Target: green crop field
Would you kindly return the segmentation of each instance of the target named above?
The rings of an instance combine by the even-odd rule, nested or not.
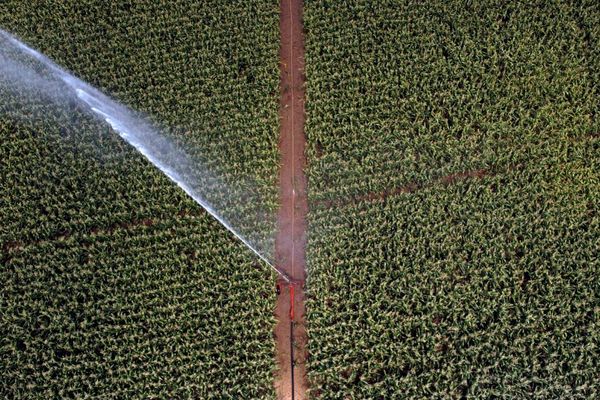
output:
[[[75,105],[60,105],[8,92],[3,87],[0,103],[0,392],[2,398],[58,398],[87,396],[101,398],[273,398],[274,345],[273,338],[274,276],[255,256],[115,133]],[[268,209],[277,208],[278,132],[278,3],[259,0],[233,3],[219,0],[204,2],[169,2],[141,1],[121,2],[5,1],[0,4],[0,28],[10,31],[78,76],[147,115],[190,151],[202,150],[213,172],[234,176],[251,176]]]
[[[309,183],[307,313],[309,398],[320,399],[470,398],[599,398],[600,390],[600,9],[595,1],[494,1],[304,0],[307,171]],[[255,255],[109,127],[78,104],[28,91],[16,92],[0,78],[0,396],[4,398],[275,398],[274,275]],[[279,2],[270,0],[224,1],[24,1],[0,1],[0,28],[11,32],[77,76],[146,116],[182,149],[229,184],[232,190],[208,194],[228,218],[243,216],[239,228],[264,240],[273,227],[267,217],[278,209]],[[240,196],[248,181],[254,193]]]
[[[600,215],[600,125],[599,121],[600,11],[595,2],[538,2],[534,4],[457,1],[412,2],[355,0],[339,3],[326,0],[305,1],[309,199],[308,292],[309,376],[313,398],[598,398],[600,394]]]

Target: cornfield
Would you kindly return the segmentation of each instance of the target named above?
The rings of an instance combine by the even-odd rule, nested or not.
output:
[[[273,398],[274,344],[272,336],[273,275],[223,228],[106,126],[75,107],[59,107],[4,91],[0,103],[0,310],[0,396],[4,398],[60,398],[85,396],[107,398]],[[226,2],[119,2],[85,1],[3,2],[0,6],[0,26],[16,34],[66,68],[166,127],[168,136],[192,153],[201,151],[214,172],[227,176],[250,175],[268,208],[277,208],[278,134],[278,24],[277,3],[262,0],[233,4]]]
[[[307,164],[309,203],[307,309],[309,399],[476,398],[600,398],[600,121],[600,9],[594,1],[503,1],[304,0]],[[274,398],[275,347],[273,338],[274,276],[255,256],[108,127],[73,104],[59,106],[0,87],[0,396],[8,398]],[[267,0],[225,1],[5,1],[0,3],[0,28],[10,31],[76,75],[150,118],[167,136],[235,188],[235,199],[217,191],[212,196],[259,236],[273,234],[269,215],[278,211],[279,131],[279,2]],[[253,194],[234,184],[241,177],[252,183]]]
[[[312,398],[598,398],[599,392],[600,229],[600,150],[598,113],[600,11],[594,2],[538,2],[534,4],[457,1],[443,2],[351,1],[336,5],[329,1],[307,0],[305,4],[307,99],[308,170],[310,202],[308,304],[309,366]]]

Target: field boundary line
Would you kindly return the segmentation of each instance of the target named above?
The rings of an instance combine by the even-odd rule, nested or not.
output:
[[[303,0],[280,0],[280,138],[279,142],[280,158],[279,184],[280,208],[278,215],[278,230],[275,243],[275,256],[276,266],[287,274],[292,280],[288,283],[278,279],[277,286],[278,295],[275,313],[277,321],[275,332],[278,369],[275,380],[277,399],[306,399],[307,385],[305,366],[306,354],[306,331],[305,327],[304,286],[306,275],[306,216],[308,211],[307,180],[304,174],[306,138],[304,130],[305,111],[304,106],[304,37],[302,17],[303,11]]]

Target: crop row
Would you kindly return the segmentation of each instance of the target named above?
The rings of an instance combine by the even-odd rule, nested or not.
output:
[[[106,398],[272,398],[274,361],[272,273],[240,242],[101,121],[91,116],[85,106],[69,100],[68,91],[41,96],[36,87],[16,86],[0,78],[0,355],[1,397],[14,398],[100,397]],[[77,75],[146,115],[199,165],[209,168],[185,172],[197,178],[192,184],[214,184],[214,174],[227,183],[206,194],[225,217],[246,216],[237,227],[251,233],[277,205],[278,24],[277,3],[259,0],[234,4],[221,1],[197,2],[134,1],[108,5],[101,1],[25,3],[13,0],[0,4],[0,25]]]
[[[598,103],[600,16],[594,2],[538,2],[534,4],[455,1],[413,2],[352,0],[339,5],[326,0],[309,0],[305,4],[309,202],[308,291],[309,379],[313,398],[594,398],[600,395],[597,376],[600,338],[599,309],[600,174]]]
[[[498,165],[516,164],[531,157],[530,153],[561,132],[562,138],[586,136],[594,132],[596,102],[589,100],[596,96],[597,67],[590,57],[598,57],[593,38],[585,40],[588,31],[595,29],[593,7],[577,7],[556,3],[538,11],[533,7],[510,4],[496,10],[486,2],[466,6],[463,2],[416,4],[391,1],[375,4],[353,1],[341,7],[331,7],[327,1],[308,1],[306,13],[307,33],[308,113],[307,128],[313,165],[311,189],[313,197],[332,198],[340,191],[359,194],[363,187],[376,191],[413,182],[423,182],[439,176]],[[352,174],[361,174],[365,177],[357,185]]]
[[[266,237],[272,235],[274,216],[277,209],[278,137],[278,2],[262,1],[227,4],[219,0],[208,2],[177,1],[163,4],[149,1],[120,3],[111,7],[100,1],[79,2],[66,5],[56,1],[45,1],[33,6],[16,1],[3,3],[0,15],[0,26],[14,33],[84,80],[91,83],[136,110],[143,112],[186,152],[198,167],[194,178],[205,178],[208,170],[226,183],[212,190],[205,189],[205,195],[219,211],[229,211],[234,206],[253,206],[253,210],[230,212],[228,219],[247,236],[252,234],[252,224],[266,215],[270,217],[271,227],[257,239],[265,252],[271,247]],[[250,193],[249,199],[240,199],[240,193]]]
[[[270,388],[272,365],[271,313],[273,298],[268,281],[273,278],[249,256],[207,216],[195,218],[172,218],[149,227],[141,226],[131,229],[118,229],[102,235],[77,235],[12,250],[9,259],[3,261],[0,275],[3,284],[1,305],[3,310],[0,346],[2,354],[3,394],[8,397],[78,397],[82,395],[110,398],[137,397],[149,394],[160,397],[238,397],[250,394],[256,397],[271,397]]]

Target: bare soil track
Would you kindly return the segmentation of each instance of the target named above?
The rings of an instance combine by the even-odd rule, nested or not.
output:
[[[486,177],[491,177],[514,170],[521,170],[525,166],[521,164],[514,164],[502,169],[480,169],[461,172],[442,176],[429,182],[421,183],[413,182],[400,187],[391,188],[380,192],[371,192],[359,195],[355,195],[350,197],[327,200],[312,201],[310,205],[311,209],[319,209],[340,208],[355,205],[362,202],[372,203],[375,202],[380,202],[398,195],[412,193],[416,192],[423,189],[439,186],[450,186],[458,182],[469,179],[480,180]]]
[[[305,151],[304,116],[304,41],[302,20],[303,0],[280,0],[280,73],[281,77],[280,90],[280,175],[280,209],[278,217],[278,231],[275,251],[277,267],[286,273],[293,282],[278,281],[279,293],[275,312],[277,320],[275,331],[278,367],[275,385],[278,399],[305,399],[307,386],[305,367],[306,353],[306,340],[304,298],[304,284],[306,276],[305,248],[306,244],[306,215],[308,210],[307,191],[307,182],[303,171],[306,164]]]

